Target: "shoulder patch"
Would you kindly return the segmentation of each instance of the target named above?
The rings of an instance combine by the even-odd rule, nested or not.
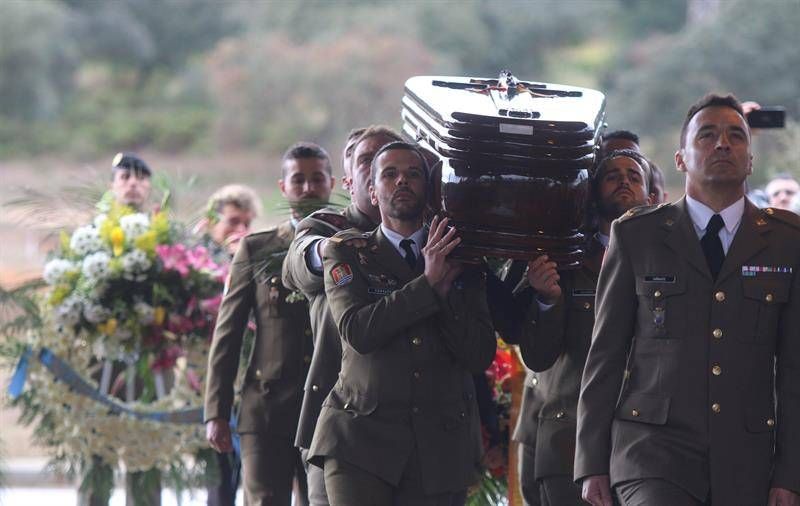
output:
[[[800,216],[790,211],[769,207],[768,207],[761,210],[762,215],[770,219],[776,220],[800,230]]]
[[[616,221],[623,222],[640,217],[652,214],[663,209],[670,204],[666,203],[663,203],[658,205],[650,206],[641,206],[633,208],[627,211],[620,216]]]
[[[333,281],[336,286],[343,286],[352,282],[353,278],[353,272],[350,266],[346,263],[339,263],[334,266],[330,271],[331,277]]]

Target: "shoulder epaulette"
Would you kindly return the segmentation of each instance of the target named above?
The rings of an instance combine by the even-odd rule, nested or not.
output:
[[[800,229],[800,216],[790,211],[769,207],[768,207],[761,210],[762,215],[787,224],[797,229]]]
[[[355,228],[351,228],[339,232],[329,239],[331,243],[339,245],[352,245],[353,242],[358,241],[365,241],[370,238],[371,234],[367,232],[363,232]]]
[[[640,217],[649,215],[663,209],[670,204],[666,203],[661,203],[661,204],[650,206],[641,206],[630,209],[621,215],[617,220],[619,222],[624,222]]]

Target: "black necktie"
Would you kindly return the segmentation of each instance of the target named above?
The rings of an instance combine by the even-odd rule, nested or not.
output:
[[[721,269],[725,256],[722,243],[719,237],[719,230],[723,227],[724,223],[722,218],[719,214],[715,214],[710,220],[706,228],[706,232],[700,242],[713,278],[716,279]]]
[[[414,241],[410,239],[404,239],[400,241],[400,246],[405,252],[405,259],[411,269],[415,268],[417,260],[416,256],[412,247]]]

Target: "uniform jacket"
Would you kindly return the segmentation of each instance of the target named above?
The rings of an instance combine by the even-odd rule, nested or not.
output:
[[[336,457],[372,473],[396,486],[406,465],[420,465],[425,494],[461,491],[474,482],[481,455],[480,427],[471,372],[483,372],[493,360],[496,344],[486,302],[484,270],[480,269],[467,270],[455,283],[446,300],[440,299],[423,275],[422,260],[413,271],[379,229],[369,233],[345,232],[333,238],[342,241],[325,249],[325,285],[330,309],[343,341],[342,367],[338,381],[325,400],[309,453],[312,463],[319,464],[322,457]],[[361,248],[349,245],[348,238],[365,238],[368,244]],[[408,462],[413,451],[418,457],[415,462]]]
[[[350,228],[355,228],[363,231],[375,229],[376,225],[352,203],[342,212],[331,209],[323,209],[312,214],[298,224],[295,239],[292,243],[283,266],[283,282],[289,289],[301,291],[309,301],[311,327],[313,331],[314,341],[314,351],[309,372],[306,380],[295,445],[306,449],[310,446],[323,401],[337,380],[341,362],[341,343],[338,330],[329,312],[324,287],[322,272],[316,272],[307,264],[305,256],[306,250],[317,241],[331,237],[338,232]]]
[[[800,217],[774,209],[758,210],[749,200],[717,280],[712,279],[684,200],[644,210],[632,210],[615,222],[598,284],[596,321],[579,400],[575,478],[610,473],[612,484],[631,479],[658,477],[672,481],[703,501],[710,493],[714,505],[764,505],[770,485],[800,492],[800,266]]]
[[[604,247],[593,237],[587,249],[586,259],[578,270],[560,271],[562,295],[553,307],[542,311],[535,297],[523,322],[519,346],[527,371],[520,415],[514,437],[517,441],[535,447],[535,479],[556,475],[572,475],[574,463],[577,402],[584,365],[589,348],[594,320],[595,290]],[[517,296],[527,295],[521,292]]]
[[[307,304],[302,300],[292,302],[291,292],[282,285],[280,276],[281,260],[294,235],[294,229],[289,221],[278,227],[246,236],[233,259],[229,278],[221,305],[210,351],[205,401],[205,421],[215,418],[230,419],[234,393],[234,384],[239,363],[243,335],[251,313],[256,323],[255,339],[242,390],[238,429],[240,433],[268,433],[293,437],[296,429],[302,395],[302,387],[311,357],[312,343]]]

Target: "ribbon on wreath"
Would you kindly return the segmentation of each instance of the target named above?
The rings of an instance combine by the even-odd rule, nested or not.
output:
[[[203,408],[190,408],[171,411],[142,411],[129,408],[115,399],[101,393],[96,386],[87,381],[69,364],[47,348],[42,348],[38,354],[38,360],[53,376],[57,380],[68,386],[73,392],[91,399],[108,407],[110,413],[117,415],[125,414],[137,419],[176,424],[203,424]],[[12,400],[21,395],[27,376],[27,371],[33,351],[28,346],[20,358],[9,386],[8,393]]]

